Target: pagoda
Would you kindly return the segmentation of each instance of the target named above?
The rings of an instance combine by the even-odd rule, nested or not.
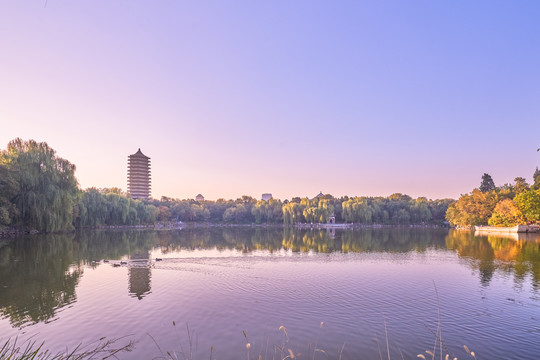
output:
[[[150,198],[150,158],[144,155],[139,148],[135,154],[128,156],[128,192],[133,199],[146,199]]]

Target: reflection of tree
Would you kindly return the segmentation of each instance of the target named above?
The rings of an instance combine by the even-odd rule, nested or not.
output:
[[[94,260],[107,259],[119,259],[124,256],[139,252],[146,252],[154,247],[159,238],[158,233],[154,231],[144,230],[133,230],[113,231],[100,230],[96,231],[84,231],[80,233],[75,237],[74,248],[75,260],[86,262]]]
[[[90,231],[75,235],[71,234],[39,235],[18,239],[0,247],[0,314],[10,318],[11,323],[16,327],[20,327],[27,323],[49,321],[55,317],[59,309],[77,300],[75,290],[83,271],[82,264],[92,264],[92,260],[107,259],[117,259],[138,252],[146,252],[154,246],[156,233],[149,231]],[[145,284],[139,287],[136,293],[143,291],[145,287],[149,288],[149,273],[141,277],[139,273],[134,279],[146,278],[148,281],[135,281],[136,285]]]
[[[183,249],[192,250],[199,248],[204,248],[208,247],[208,244],[212,243],[213,236],[211,234],[212,229],[206,228],[200,229],[186,229],[179,231],[168,231],[160,233],[158,239],[158,245],[162,253],[166,254],[166,253],[178,251]]]
[[[473,268],[479,270],[481,278],[480,279],[482,284],[488,286],[495,271],[494,261],[495,257],[493,249],[485,237],[480,237],[476,238],[472,232],[466,231],[451,231],[447,237],[446,240],[447,247],[456,251],[460,257],[465,257],[475,259],[476,261],[472,263]]]
[[[334,236],[324,230],[239,227],[222,228],[214,227],[164,231],[135,230],[123,231],[89,231],[78,234],[35,236],[16,240],[0,247],[0,316],[8,316],[14,326],[20,327],[29,322],[49,321],[55,317],[59,309],[77,300],[75,290],[83,271],[83,265],[99,266],[91,260],[130,258],[128,290],[131,296],[141,299],[149,293],[151,288],[150,250],[158,246],[163,253],[183,250],[206,249],[235,250],[247,253],[257,250],[277,251],[283,249],[295,252],[390,252],[401,253],[413,251],[420,252],[430,248],[446,248],[455,250],[460,257],[470,259],[471,266],[479,271],[483,285],[488,285],[495,271],[503,271],[514,276],[516,282],[521,282],[528,276],[532,277],[533,286],[540,287],[540,244],[525,240],[515,240],[497,236],[475,236],[470,232],[465,232],[430,229],[402,228],[364,229],[359,231],[337,230]]]
[[[283,246],[294,251],[302,251],[329,252],[335,251],[348,252],[397,252],[424,251],[429,247],[442,247],[442,240],[445,233],[439,230],[431,230],[408,228],[393,229],[385,228],[383,229],[365,229],[358,231],[337,231],[333,234],[327,231],[312,230],[286,229],[284,232]]]
[[[522,282],[526,275],[530,273],[533,280],[533,286],[540,287],[540,244],[534,241],[528,240],[516,240],[506,237],[498,235],[485,235],[475,236],[472,232],[466,231],[451,231],[446,238],[446,244],[448,248],[456,251],[460,257],[465,257],[473,260],[471,264],[473,268],[479,270],[482,284],[488,285],[495,271],[502,271],[509,274],[513,274],[516,282]]]
[[[282,243],[281,241],[282,237],[282,233],[281,229],[257,229],[251,236],[251,243],[253,244],[253,248],[259,250],[268,250],[272,252],[280,250],[282,247]]]
[[[78,259],[82,261],[86,262],[96,259],[119,259],[123,257],[128,256],[132,262],[128,270],[128,291],[131,296],[141,299],[150,292],[151,286],[151,270],[149,267],[149,250],[166,239],[161,239],[160,233],[154,231],[144,230],[127,230],[109,231],[105,230],[103,231],[93,231],[81,232],[77,237],[74,243],[78,248]]]
[[[283,248],[292,250],[294,252],[307,252],[311,251],[325,253],[331,252],[335,250],[334,241],[328,232],[319,230],[311,231],[313,230],[299,231],[285,227],[283,237]]]
[[[379,251],[394,252],[423,251],[429,247],[444,247],[444,240],[447,230],[406,228],[394,229],[367,229],[359,231],[343,231],[337,230],[335,234],[324,230],[298,229],[288,227],[282,228],[270,228],[266,229],[246,227],[233,227],[231,228],[213,228],[187,229],[160,233],[157,237],[159,246],[164,253],[186,249],[191,250],[203,248],[215,248],[219,250],[232,249],[248,253],[254,250],[267,250],[271,252],[282,249],[298,252],[306,252],[311,251],[325,253],[334,251],[351,252]]]
[[[73,235],[64,235],[49,235],[45,238],[36,236],[15,241],[6,246],[0,248],[0,298],[0,313],[9,318],[14,327],[20,327],[29,322],[48,321],[54,317],[58,309],[76,301],[75,288],[82,274],[81,266],[73,265]]]
[[[169,231],[160,233],[158,242],[160,249],[163,253],[178,251],[184,249],[188,250],[203,249],[236,250],[248,253],[254,250],[259,250],[263,249],[272,251],[276,249],[281,249],[281,229],[265,229],[246,227],[234,227],[230,228],[202,228],[186,229],[175,231]]]
[[[344,232],[341,236],[341,250],[344,252],[379,252],[400,253],[413,251],[422,252],[429,248],[440,248],[444,245],[443,240],[446,230],[435,229],[399,228],[401,229],[389,228],[381,229],[364,229],[360,231],[350,231]]]

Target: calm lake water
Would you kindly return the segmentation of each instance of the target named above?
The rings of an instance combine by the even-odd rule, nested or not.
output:
[[[0,245],[0,341],[18,336],[20,342],[31,337],[55,352],[94,342],[102,337],[136,340],[134,352],[117,355],[121,359],[154,359],[174,350],[180,360],[191,349],[196,360],[209,358],[224,359],[279,359],[289,354],[288,349],[305,359],[372,359],[387,358],[386,339],[392,359],[417,359],[416,355],[433,348],[438,328],[438,311],[444,346],[453,357],[469,359],[462,345],[467,345],[481,359],[539,359],[540,352],[540,237],[475,236],[472,232],[425,229],[381,229],[329,231],[238,228],[210,228],[167,231],[90,231],[79,234],[32,236]]]

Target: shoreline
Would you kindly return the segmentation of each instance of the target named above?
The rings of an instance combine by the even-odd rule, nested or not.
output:
[[[44,233],[27,229],[19,230],[11,228],[0,231],[0,239],[13,239],[28,235],[74,233],[86,230],[154,230],[158,231],[165,230],[173,230],[207,228],[262,228],[266,229],[273,228],[289,228],[300,229],[323,230],[349,230],[372,229],[403,228],[422,228],[431,229],[438,228],[451,229],[451,226],[443,224],[412,224],[408,225],[388,224],[375,224],[341,223],[332,224],[324,223],[300,223],[291,225],[267,223],[256,224],[256,223],[245,224],[225,223],[195,222],[176,222],[172,223],[158,223],[150,225],[117,225],[90,227],[82,227],[67,231]],[[455,228],[462,230],[474,230],[474,228]]]

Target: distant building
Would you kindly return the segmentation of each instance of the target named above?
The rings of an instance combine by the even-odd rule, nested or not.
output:
[[[133,199],[146,199],[150,198],[150,187],[151,189],[150,181],[150,158],[144,155],[139,148],[136,153],[128,157],[128,192]]]
[[[195,198],[196,201],[199,202],[204,202],[205,200],[204,196],[202,194],[198,194]]]
[[[322,191],[311,200],[313,200],[322,198],[324,195],[322,192]]]
[[[263,195],[262,193],[262,200],[263,200],[268,202],[271,198],[272,200],[272,194],[268,193],[264,193]]]

